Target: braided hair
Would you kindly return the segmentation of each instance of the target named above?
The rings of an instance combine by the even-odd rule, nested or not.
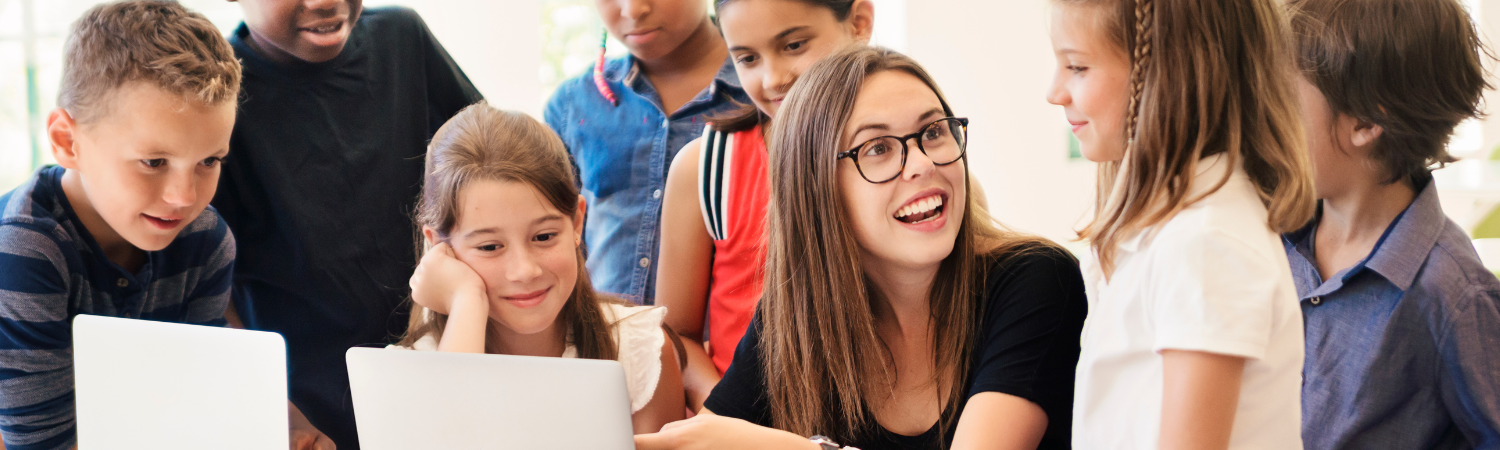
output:
[[[1128,109],[1125,116],[1125,153],[1120,160],[1099,163],[1094,220],[1078,233],[1088,240],[1107,279],[1112,274],[1119,243],[1171,219],[1178,212],[1227,184],[1232,171],[1215,180],[1195,180],[1201,159],[1222,154],[1227,165],[1243,172],[1255,187],[1267,211],[1267,227],[1282,233],[1302,227],[1312,216],[1315,200],[1293,79],[1291,39],[1280,7],[1272,0],[1052,0],[1056,3],[1092,7],[1106,19],[1096,23],[1130,61]]]
[[[1152,36],[1154,30],[1153,11],[1153,0],[1134,0],[1134,40],[1131,51],[1130,98],[1125,124],[1127,133],[1127,153],[1135,146],[1140,111],[1145,81],[1145,73],[1150,64]]]

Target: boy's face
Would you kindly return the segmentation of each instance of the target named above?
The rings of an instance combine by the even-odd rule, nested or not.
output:
[[[297,60],[313,63],[325,62],[334,58],[341,52],[361,12],[362,0],[229,0],[240,2],[254,45],[263,56],[277,62],[289,62]]]
[[[624,43],[632,55],[640,59],[651,60],[662,58],[677,49],[694,33],[707,17],[707,3],[702,0],[596,0],[599,13],[608,31]]]
[[[188,100],[146,83],[131,82],[117,89],[102,106],[110,109],[93,123],[77,124],[59,109],[48,122],[58,163],[75,172],[85,197],[72,205],[87,225],[92,217],[101,218],[107,227],[90,226],[90,232],[103,247],[123,240],[144,251],[162,250],[174,240],[182,229],[198,217],[216,193],[221,159],[226,156],[236,111],[234,101],[211,106]]]
[[[1312,162],[1315,188],[1318,198],[1340,197],[1351,187],[1358,185],[1364,179],[1366,184],[1385,177],[1378,168],[1379,164],[1369,158],[1369,147],[1358,130],[1358,121],[1346,115],[1334,113],[1326,98],[1319,89],[1304,77],[1296,76],[1296,81],[1310,161]]]

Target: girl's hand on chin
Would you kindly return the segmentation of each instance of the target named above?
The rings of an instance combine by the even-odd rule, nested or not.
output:
[[[452,247],[447,243],[441,243],[426,252],[409,281],[413,301],[426,308],[440,314],[448,314],[458,294],[470,290],[481,293],[485,292],[485,283],[470,266],[456,258]]]
[[[809,439],[786,432],[753,424],[743,420],[710,414],[699,414],[692,418],[667,424],[660,432],[635,436],[636,450],[750,450],[773,449],[799,449],[820,450]]]

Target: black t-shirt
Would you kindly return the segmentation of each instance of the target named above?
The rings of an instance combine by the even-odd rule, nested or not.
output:
[[[1070,449],[1072,407],[1075,371],[1080,349],[1080,335],[1087,308],[1083,280],[1076,260],[1063,251],[1049,248],[1022,253],[988,267],[985,290],[982,297],[982,320],[965,385],[968,393],[958,406],[960,413],[968,398],[983,392],[997,392],[1012,395],[1035,403],[1046,413],[1049,423],[1039,449]],[[763,368],[759,357],[759,319],[758,314],[737,349],[732,364],[705,403],[707,409],[719,415],[743,419],[764,426],[771,426]],[[920,436],[899,435],[882,428],[871,419],[872,428],[861,437],[841,444],[869,450],[884,449],[939,449],[937,424]],[[958,416],[954,416],[943,446],[950,444]]]
[[[425,147],[437,129],[460,109],[483,98],[413,10],[400,8],[366,8],[341,54],[329,62],[277,64],[251,50],[247,28],[243,24],[229,37],[234,51],[243,62],[242,100],[214,205],[236,235],[238,248],[233,300],[248,328],[282,333],[288,344],[291,398],[305,414],[343,450],[358,449],[343,353],[353,345],[386,342],[404,332],[408,320],[402,305],[415,264],[415,233],[410,217],[423,179]]]

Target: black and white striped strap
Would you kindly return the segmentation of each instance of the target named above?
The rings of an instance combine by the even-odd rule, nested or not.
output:
[[[715,241],[727,238],[727,195],[731,180],[731,168],[734,144],[734,134],[716,131],[712,126],[707,126],[703,135],[699,158],[698,186],[701,211],[709,234]]]

